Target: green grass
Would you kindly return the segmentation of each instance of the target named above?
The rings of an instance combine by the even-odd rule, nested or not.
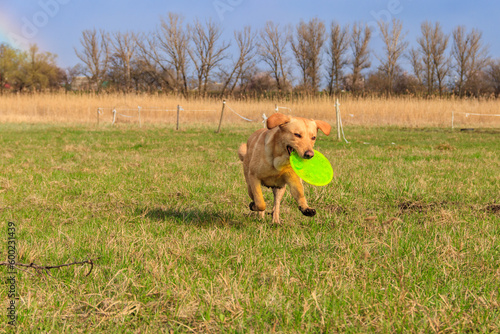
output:
[[[264,222],[249,214],[246,187],[236,148],[250,136],[255,127],[225,128],[218,135],[210,128],[195,127],[178,132],[169,128],[102,127],[0,124],[0,211],[1,241],[7,238],[7,221],[15,221],[19,262],[52,265],[98,258],[90,275],[88,264],[50,270],[51,275],[24,268],[18,269],[18,327],[8,327],[5,315],[8,299],[4,289],[0,289],[1,307],[0,332],[109,332],[113,333],[202,332],[329,332],[358,333],[500,332],[500,136],[498,131],[453,132],[444,129],[346,128],[349,145],[321,135],[315,148],[331,159],[335,180],[325,188],[306,185],[306,198],[319,213],[313,218],[302,216],[288,191],[282,202],[282,226],[272,226],[270,216]],[[0,250],[1,261],[7,258],[6,240]],[[270,208],[272,191],[264,192]]]

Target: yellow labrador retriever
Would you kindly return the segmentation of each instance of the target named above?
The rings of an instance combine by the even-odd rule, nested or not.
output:
[[[304,193],[302,181],[292,169],[289,160],[291,152],[296,151],[301,158],[309,159],[314,156],[313,147],[316,140],[318,128],[328,136],[332,127],[323,121],[288,116],[280,113],[275,113],[267,119],[267,129],[261,129],[252,134],[246,143],[241,144],[238,150],[239,159],[243,162],[244,173],[249,195],[252,201],[249,206],[250,210],[259,212],[259,216],[263,218],[266,207],[262,192],[261,185],[272,188],[274,196],[273,217],[272,222],[280,224],[279,213],[280,203],[285,191],[285,186],[289,185],[293,198],[297,201],[300,211],[307,216],[314,216],[317,212],[308,206]]]

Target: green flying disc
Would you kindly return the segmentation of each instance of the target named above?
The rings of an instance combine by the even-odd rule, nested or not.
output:
[[[290,163],[293,169],[298,176],[306,182],[316,186],[322,186],[326,185],[331,182],[333,175],[333,170],[331,165],[328,159],[324,155],[314,149],[314,154],[313,158],[309,159],[304,159],[299,156],[296,151],[293,151],[290,156]]]

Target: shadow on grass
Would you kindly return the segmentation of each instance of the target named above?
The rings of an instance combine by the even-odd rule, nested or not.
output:
[[[174,208],[157,207],[153,208],[138,208],[135,213],[153,221],[162,222],[171,222],[200,227],[231,227],[240,228],[244,227],[246,223],[244,217],[238,217],[233,214],[213,209],[184,209]]]

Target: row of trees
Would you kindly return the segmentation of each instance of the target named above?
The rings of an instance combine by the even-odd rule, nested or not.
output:
[[[3,45],[0,51],[0,78],[3,90],[7,83],[19,89],[44,89],[65,83],[66,87],[100,90],[105,88],[125,91],[164,91],[185,95],[204,95],[216,92],[222,95],[253,91],[258,92],[273,91],[280,92],[301,91],[313,93],[323,90],[331,94],[341,91],[385,93],[389,95],[406,93],[431,95],[452,93],[460,95],[500,94],[500,60],[491,60],[480,31],[473,29],[468,32],[464,26],[457,26],[450,34],[446,34],[438,23],[425,22],[421,23],[421,34],[411,49],[401,22],[395,19],[391,22],[378,21],[378,31],[384,46],[382,52],[373,52],[369,46],[375,32],[362,22],[343,26],[333,21],[328,27],[318,18],[300,22],[295,26],[283,26],[268,22],[258,32],[249,27],[234,32],[234,38],[229,41],[224,40],[222,26],[211,20],[185,23],[182,17],[170,12],[151,33],[120,32],[111,33],[94,29],[83,31],[75,52],[82,64],[62,71],[55,64],[55,56],[49,53],[40,53],[35,45],[27,52],[20,52]],[[373,57],[378,60],[378,67],[372,68]],[[402,63],[408,63],[404,71]],[[77,78],[83,74],[87,79]]]
[[[66,81],[66,73],[56,65],[56,55],[48,52],[41,52],[37,46],[33,45],[26,51],[21,51],[11,47],[6,44],[0,44],[0,94],[6,90],[13,89],[17,91],[30,90],[40,90],[48,88],[57,89]]]

